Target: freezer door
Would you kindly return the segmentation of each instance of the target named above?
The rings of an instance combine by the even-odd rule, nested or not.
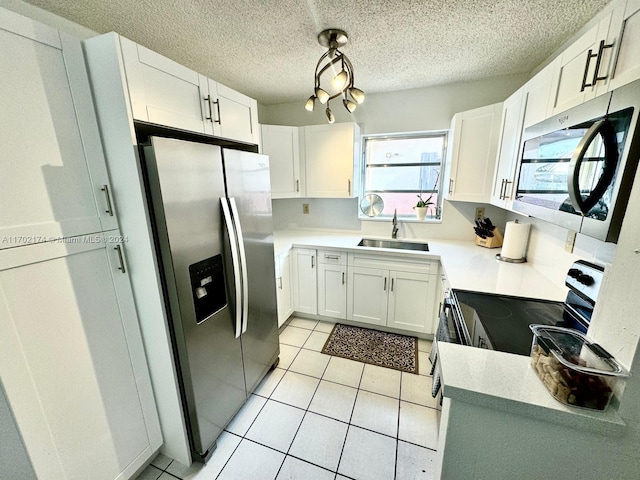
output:
[[[219,198],[225,195],[224,177],[220,148],[215,146],[153,136],[150,146],[144,148],[144,155],[156,232],[161,254],[161,263],[169,306],[170,332],[173,339],[191,443],[194,453],[205,456],[223,429],[246,400],[241,344],[235,337],[233,311],[229,304],[229,285],[233,283],[231,266],[226,264],[223,255],[223,231]]]
[[[239,151],[223,149],[223,154],[226,178],[227,193],[232,214],[240,241],[239,252],[246,273],[242,289],[248,292],[248,298],[243,299],[243,310],[246,314],[243,320],[242,346],[245,370],[245,381],[249,393],[254,389],[266,373],[277,360],[279,353],[279,342],[277,320],[272,214],[270,189],[269,160],[267,156]]]

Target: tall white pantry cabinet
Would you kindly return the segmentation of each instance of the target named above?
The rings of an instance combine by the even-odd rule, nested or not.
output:
[[[10,411],[25,448],[16,450],[15,455],[26,455],[37,479],[128,479],[144,466],[163,442],[130,282],[126,258],[127,240],[120,235],[116,211],[118,200],[110,186],[80,41],[61,32],[0,8],[0,135],[0,379]],[[11,465],[0,461],[0,478],[9,478]]]

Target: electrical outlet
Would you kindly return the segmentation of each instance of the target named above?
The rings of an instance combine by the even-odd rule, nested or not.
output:
[[[573,253],[574,246],[577,234],[577,232],[570,230],[569,229],[567,236],[564,250],[569,253]]]
[[[485,212],[485,208],[483,207],[477,207],[475,210],[475,220],[476,220],[480,221],[484,219]]]
[[[307,203],[303,203],[303,214],[309,214],[309,204]]]

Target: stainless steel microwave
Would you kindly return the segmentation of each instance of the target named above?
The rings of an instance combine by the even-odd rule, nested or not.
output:
[[[640,105],[640,81],[636,81],[571,109],[524,130],[521,144],[518,179],[512,208],[516,211],[544,220],[601,240],[616,243],[637,169],[640,152],[640,130],[638,120]]]

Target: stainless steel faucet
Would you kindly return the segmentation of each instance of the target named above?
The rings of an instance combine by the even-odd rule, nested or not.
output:
[[[392,222],[393,225],[391,237],[392,239],[396,239],[398,230],[397,211],[398,210],[394,209],[394,214]]]

